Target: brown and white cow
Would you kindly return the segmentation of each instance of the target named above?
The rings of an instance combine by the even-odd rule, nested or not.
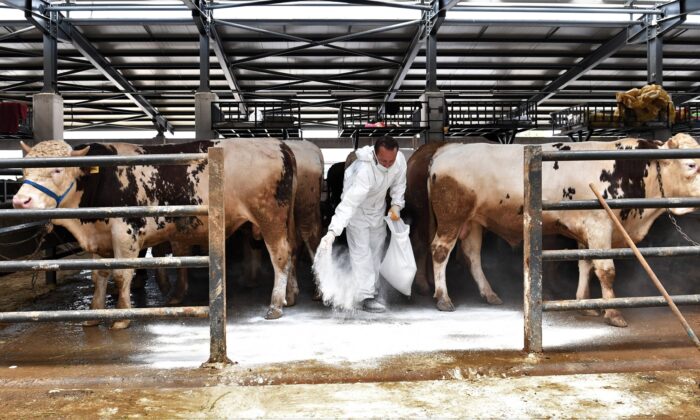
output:
[[[488,229],[512,244],[520,242],[523,236],[523,145],[447,144],[437,149],[433,157],[427,182],[431,209],[435,218],[435,233],[431,245],[437,306],[440,310],[453,311],[454,307],[448,295],[445,279],[445,270],[448,257],[458,238],[465,255],[471,264],[471,271],[483,297],[495,296],[481,268],[480,255],[483,229]],[[544,162],[542,172],[544,201],[596,199],[588,185],[592,182],[605,198],[654,198],[662,197],[656,169],[660,167],[661,181],[667,197],[699,197],[700,193],[699,159],[680,160]],[[606,249],[626,246],[623,239],[603,210],[568,210],[543,212],[543,234],[562,234],[577,240],[582,247]],[[661,146],[645,140],[628,139],[612,142],[561,143],[544,145],[543,150],[604,150],[627,149],[687,149],[700,147],[693,138],[685,134],[678,134]],[[612,260],[579,261],[580,272],[577,299],[589,298],[588,280],[592,269],[600,280],[603,298],[613,298],[614,264]],[[657,217],[663,213],[665,209],[614,210],[635,242],[642,241]],[[622,327],[628,325],[617,309],[606,309],[605,318],[609,324]],[[674,214],[685,214],[693,209],[673,209]]]
[[[214,144],[224,148],[226,191],[226,231],[229,236],[246,221],[252,222],[260,231],[272,258],[275,274],[275,282],[266,319],[279,318],[294,285],[287,283],[291,261],[291,252],[294,247],[294,222],[293,211],[296,188],[296,165],[294,156],[289,147],[278,140],[255,139],[220,142],[203,141],[178,145],[144,146],[129,144],[92,144],[77,151],[61,140],[43,141],[32,148],[22,145],[28,157],[51,157],[113,155],[131,155],[204,152]],[[164,205],[195,205],[208,203],[208,164],[203,162],[198,164],[92,168],[41,168],[24,170],[25,183],[14,197],[14,208],[53,208],[60,204],[61,208]],[[149,217],[145,218],[118,218],[94,220],[60,219],[52,222],[67,228],[87,252],[119,258],[135,258],[141,249],[165,242],[171,242],[175,255],[189,252],[192,245],[207,244],[208,228],[206,217]],[[113,270],[113,277],[120,291],[117,308],[131,308],[129,289],[134,269]],[[103,308],[107,277],[103,274],[92,277],[96,282],[91,308]],[[129,320],[114,322],[112,328],[127,328]],[[58,201],[42,189],[64,198]]]
[[[322,152],[315,144],[304,140],[288,140],[283,142],[288,145],[294,154],[297,166],[297,190],[294,205],[294,214],[296,229],[296,242],[312,261],[319,243],[321,235],[321,197],[324,163]],[[241,244],[244,249],[248,272],[246,276],[247,286],[255,286],[257,276],[261,269],[263,254],[259,249],[251,245],[250,240],[258,237],[257,229],[253,228],[252,232],[247,232],[243,239],[245,243]],[[294,262],[290,274],[290,280],[296,288],[296,260],[299,255],[296,251],[293,255]],[[298,295],[298,287],[288,298],[288,305],[293,305],[295,301],[289,299]]]

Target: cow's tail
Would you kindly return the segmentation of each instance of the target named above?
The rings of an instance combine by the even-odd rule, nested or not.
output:
[[[431,184],[432,179],[431,174],[433,161],[432,156],[428,165],[427,190],[427,198],[428,218],[427,241],[428,263],[426,269],[426,275],[429,283],[434,284],[434,278],[432,252],[432,243],[436,233],[436,225],[437,225],[435,213],[432,205],[431,192]]]

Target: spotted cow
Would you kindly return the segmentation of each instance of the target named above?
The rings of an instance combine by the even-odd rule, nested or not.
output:
[[[470,264],[471,272],[482,294],[489,302],[498,299],[481,269],[480,256],[483,229],[488,229],[514,245],[521,241],[523,236],[523,145],[447,144],[437,149],[432,158],[427,181],[430,209],[434,215],[435,229],[431,244],[437,306],[439,310],[452,311],[454,307],[448,295],[445,279],[445,269],[449,254],[458,240]],[[700,193],[699,159],[663,160],[576,161],[545,162],[542,169],[543,201],[596,199],[588,184],[592,182],[605,198],[660,198],[662,184],[667,197],[699,197]],[[543,234],[562,234],[577,240],[581,247],[605,249],[627,246],[604,210],[567,210],[543,212]],[[677,134],[662,145],[649,141],[629,138],[613,142],[560,143],[543,145],[543,150],[682,149],[699,148],[697,141],[685,134]],[[600,281],[603,298],[614,298],[613,286],[615,267],[612,260],[579,261],[579,282],[576,299],[589,298],[589,277],[592,269]],[[613,210],[635,242],[641,241],[664,209]],[[610,325],[622,327],[628,325],[618,309],[606,309],[605,318]],[[694,209],[673,209],[674,214],[686,214]]]
[[[282,316],[284,306],[297,288],[288,278],[291,262],[291,252],[294,247],[294,199],[296,192],[296,164],[294,155],[287,145],[277,140],[256,139],[225,142],[203,141],[177,145],[143,146],[124,143],[114,144],[93,144],[74,150],[64,141],[54,140],[42,142],[31,148],[23,144],[27,157],[46,157],[132,155],[205,152],[209,147],[217,145],[224,149],[225,178],[226,234],[230,235],[245,222],[249,221],[258,228],[272,257],[275,274],[275,282],[266,318],[273,319]],[[54,208],[174,205],[206,205],[208,201],[208,166],[206,161],[189,165],[169,165],[92,168],[41,168],[24,170],[25,182],[13,199],[14,208]],[[66,227],[86,251],[105,257],[127,258],[136,257],[141,249],[167,242],[171,243],[174,255],[188,254],[193,245],[208,244],[208,226],[206,217],[150,217],[146,218],[78,219],[53,219],[54,224]],[[129,289],[134,269],[113,270],[113,277],[119,289],[118,308],[131,308]],[[95,288],[91,309],[104,308],[107,277],[102,272],[93,277]],[[112,328],[127,328],[130,321],[120,320],[113,323]]]

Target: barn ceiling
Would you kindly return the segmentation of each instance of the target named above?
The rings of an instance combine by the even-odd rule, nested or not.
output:
[[[245,101],[268,100],[300,101],[304,129],[335,127],[339,103],[350,100],[383,100],[393,93],[396,100],[416,100],[426,88],[426,41],[420,37],[422,15],[430,2],[410,1],[299,2],[247,0],[211,2],[212,26],[228,65],[222,65],[213,45],[210,51],[210,88],[223,100],[241,96]],[[577,72],[577,66],[627,27],[628,23],[655,7],[653,1],[507,1],[454,1],[437,31],[437,85],[449,100],[519,100],[536,98],[566,72]],[[66,25],[78,31],[110,65],[178,132],[194,129],[194,94],[199,86],[199,32],[188,1],[72,1],[46,3]],[[65,130],[100,128],[153,128],[153,121],[124,91],[91,63],[72,42],[58,42],[58,89],[65,101]],[[614,92],[642,86],[647,82],[647,44],[626,44],[552,93],[539,106],[540,126],[548,126],[550,112],[587,101],[614,100]],[[16,8],[25,2],[7,0],[0,9],[0,100],[28,100],[43,87],[43,34]],[[685,22],[663,35],[663,86],[672,94],[692,93],[700,81],[700,22],[691,15]],[[411,44],[418,37],[417,53],[411,62]],[[224,68],[230,70],[228,81]]]

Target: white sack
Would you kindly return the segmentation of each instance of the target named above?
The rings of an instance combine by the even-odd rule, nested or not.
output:
[[[388,283],[401,293],[407,296],[411,296],[411,288],[417,269],[409,237],[410,227],[401,220],[393,221],[388,216],[384,218],[391,232],[391,240],[385,256],[380,267],[380,273]]]

